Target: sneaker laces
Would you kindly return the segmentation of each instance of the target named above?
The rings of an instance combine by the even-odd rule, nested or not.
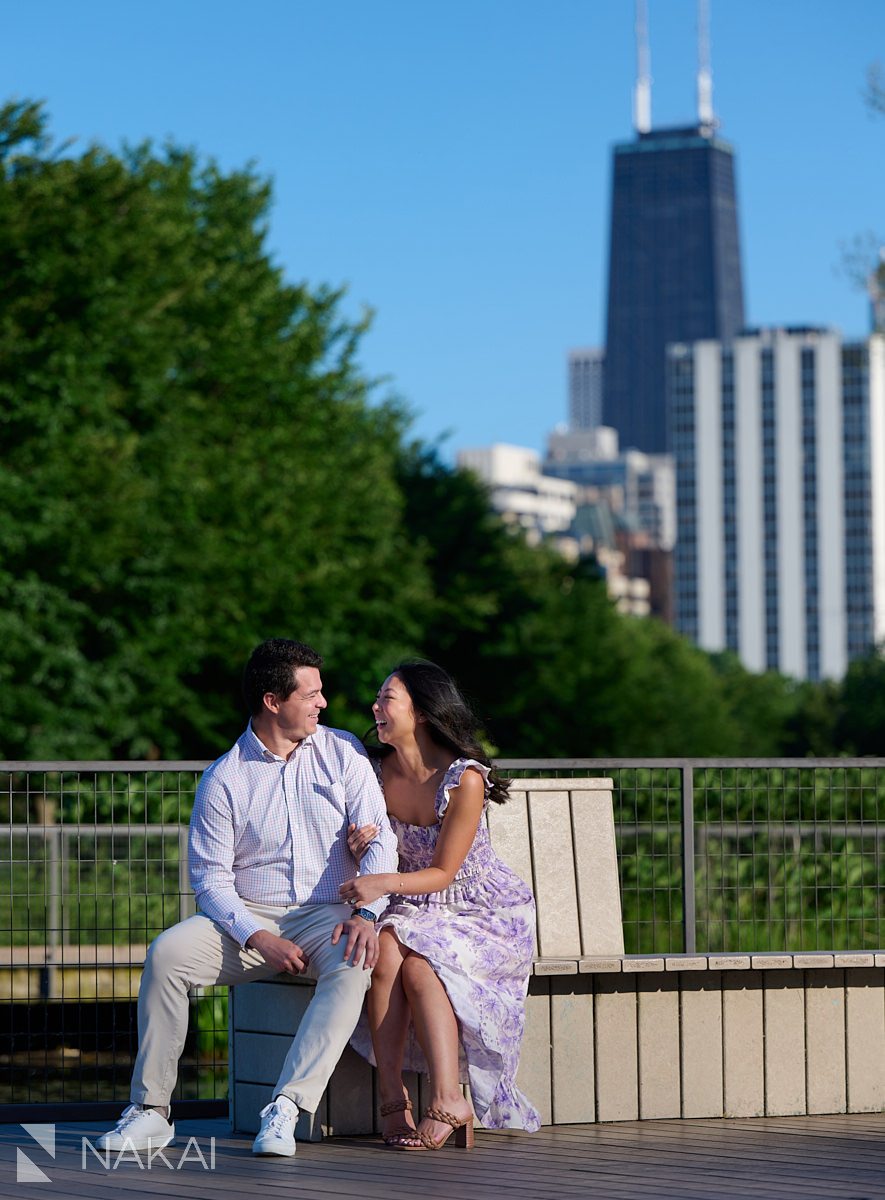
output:
[[[123,1132],[131,1123],[148,1110],[144,1106],[134,1103],[127,1107],[124,1111],[116,1124],[114,1132]],[[158,1112],[158,1115],[162,1116],[162,1114]]]
[[[143,1110],[141,1106],[134,1103],[125,1109],[115,1126],[115,1132],[121,1132],[138,1117]]]
[[[266,1130],[262,1132],[278,1134],[281,1133],[287,1121],[291,1119],[292,1115],[290,1110],[276,1101],[265,1106],[258,1115],[263,1120],[267,1117],[271,1117]]]

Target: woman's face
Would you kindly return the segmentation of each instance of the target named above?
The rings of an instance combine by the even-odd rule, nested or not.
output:
[[[409,693],[402,681],[396,674],[391,674],[380,688],[372,708],[379,740],[387,744],[406,734],[414,734],[417,720]]]

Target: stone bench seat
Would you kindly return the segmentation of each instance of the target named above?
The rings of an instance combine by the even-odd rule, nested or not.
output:
[[[544,1124],[692,1117],[699,1118],[885,1111],[885,951],[780,953],[624,954],[611,779],[516,779],[509,804],[489,810],[488,827],[494,849],[533,889],[537,907],[536,952],[526,1000],[526,1029],[517,1083],[539,1108]],[[254,1133],[295,1028],[312,993],[312,984],[288,976],[231,989],[230,1022],[231,1121],[236,1129]],[[317,1115],[301,1114],[297,1137],[369,1133],[378,1128],[375,1076],[369,1064],[348,1047],[333,1076]],[[426,1079],[405,1075],[415,1109],[427,1104]]]
[[[851,952],[809,952],[805,951],[735,954],[710,953],[706,954],[623,955],[616,957],[584,957],[577,960],[536,958],[533,965],[533,975],[548,975],[658,972],[663,971],[752,970],[875,967],[885,967],[885,951]]]

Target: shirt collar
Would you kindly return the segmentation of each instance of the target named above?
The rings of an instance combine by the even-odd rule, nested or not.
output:
[[[287,760],[275,754],[265,746],[253,729],[251,719],[243,736],[244,742],[250,757],[269,762],[283,762]],[[304,747],[313,744],[316,734],[310,734],[301,741],[295,748],[295,754]]]

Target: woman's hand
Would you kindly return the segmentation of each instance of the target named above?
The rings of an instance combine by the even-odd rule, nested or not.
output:
[[[347,843],[350,850],[357,862],[361,861],[369,846],[379,831],[377,826],[373,824],[368,824],[358,828],[355,824],[349,824],[348,829]]]
[[[380,897],[388,895],[392,891],[396,891],[396,876],[385,874],[371,874],[369,875],[356,877],[340,885],[339,894],[344,901],[358,908],[369,904]]]

